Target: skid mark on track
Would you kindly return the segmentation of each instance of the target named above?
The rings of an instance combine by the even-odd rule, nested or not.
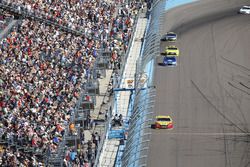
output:
[[[239,99],[238,99],[234,96],[228,91],[225,89],[225,92],[228,96],[230,98],[233,100],[237,107],[237,113],[238,111],[241,116],[244,124],[247,125],[248,123],[248,122],[246,119],[245,113],[244,115],[242,108],[240,104]],[[246,131],[249,131],[246,125],[245,127],[244,127]],[[232,124],[228,125],[231,126],[231,125]]]
[[[240,127],[230,119],[222,112],[213,104],[201,90],[193,81],[192,79],[191,81],[192,85],[194,85],[194,86],[201,95],[208,103],[209,104],[214,108],[216,112],[222,116],[223,118],[229,122],[238,129],[242,132],[245,133],[249,133]]]
[[[236,84],[232,82],[228,82],[228,84],[234,88],[239,90],[243,92],[248,95],[250,95],[250,92],[249,92],[245,90],[239,86],[238,85],[237,87],[238,83]]]
[[[250,69],[242,65],[236,63],[228,59],[223,56],[220,56],[222,60],[223,60],[235,66],[236,67],[240,68],[243,72],[248,72],[249,75]]]
[[[247,85],[241,82],[239,82],[239,84],[248,89],[250,89],[250,86]],[[247,82],[247,84],[250,84],[250,82]]]
[[[233,76],[232,80],[228,82],[229,85],[249,95],[250,95],[250,80],[249,76],[245,76],[238,75],[234,76]]]

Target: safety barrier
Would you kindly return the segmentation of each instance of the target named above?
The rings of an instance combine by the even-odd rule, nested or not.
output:
[[[146,163],[145,158],[145,154],[149,144],[150,138],[151,130],[148,125],[151,120],[152,111],[154,104],[155,93],[155,89],[153,86],[152,88],[142,89],[144,90],[139,90],[135,96],[135,100],[133,109],[133,113],[131,117],[129,129],[128,134],[128,138],[126,143],[126,147],[122,158],[122,166],[142,166]]]
[[[144,39],[144,49],[142,53],[143,53],[141,59],[141,65],[142,65],[140,70],[143,71],[148,62],[154,58],[155,56],[160,54],[160,38],[159,34],[160,30],[159,28],[163,23],[162,21],[161,23],[162,16],[164,12],[165,2],[164,0],[157,0],[153,5],[154,8],[150,11],[151,15],[149,17],[149,23],[147,33]],[[150,19],[153,18],[155,19]]]
[[[122,161],[121,166],[126,167],[142,167],[147,166],[147,158],[149,149],[149,145],[151,138],[151,123],[153,119],[153,111],[156,92],[155,88],[152,84],[152,79],[153,75],[152,69],[148,69],[147,70],[148,66],[153,66],[154,59],[160,52],[160,48],[159,25],[161,24],[160,20],[163,13],[164,12],[165,2],[164,0],[156,0],[151,6],[149,13],[149,19],[145,35],[141,52],[141,56],[137,62],[136,76],[137,80],[135,82],[135,98],[133,106],[133,113],[131,117],[128,134],[128,138],[126,142],[126,146],[124,152],[122,156]],[[141,78],[145,73],[147,76],[146,88],[143,89],[140,83]]]

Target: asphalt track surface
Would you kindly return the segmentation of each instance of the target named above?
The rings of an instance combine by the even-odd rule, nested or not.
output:
[[[169,115],[173,118],[174,124],[174,130],[152,130],[152,134],[147,162],[147,166],[152,167],[250,167],[250,15],[240,15],[236,13],[240,6],[247,4],[249,1],[237,0],[233,1],[225,0],[206,0],[174,9],[166,13],[164,26],[161,33],[163,34],[171,30],[178,33],[178,40],[175,45],[180,49],[180,54],[177,67],[163,67],[158,65],[163,58],[157,54],[154,78],[157,93],[154,111],[156,115]],[[161,51],[170,43],[164,42],[161,45]]]

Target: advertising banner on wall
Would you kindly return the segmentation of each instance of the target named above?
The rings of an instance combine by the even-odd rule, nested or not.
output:
[[[146,73],[142,73],[141,75],[140,73],[136,79],[137,79],[136,87],[139,88],[143,88],[147,87],[147,83],[146,85],[148,78],[148,77]],[[135,86],[135,79],[133,78],[126,78],[125,81],[126,89],[133,89]]]

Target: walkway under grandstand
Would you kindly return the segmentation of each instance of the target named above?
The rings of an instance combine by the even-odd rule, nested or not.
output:
[[[135,29],[134,36],[131,45],[126,64],[124,68],[125,69],[122,75],[120,85],[116,88],[114,88],[114,94],[115,102],[114,107],[112,110],[112,118],[110,119],[109,128],[106,135],[106,140],[100,156],[99,162],[96,163],[97,166],[107,167],[116,166],[120,166],[122,153],[125,148],[125,143],[127,138],[130,119],[132,112],[134,94],[136,92],[134,87],[135,83],[135,75],[137,62],[140,52],[147,22],[147,18],[145,18],[145,13],[140,13]],[[122,121],[122,126],[112,126],[112,120],[116,114],[119,115],[121,114],[123,118]],[[142,81],[145,83],[145,80]]]

